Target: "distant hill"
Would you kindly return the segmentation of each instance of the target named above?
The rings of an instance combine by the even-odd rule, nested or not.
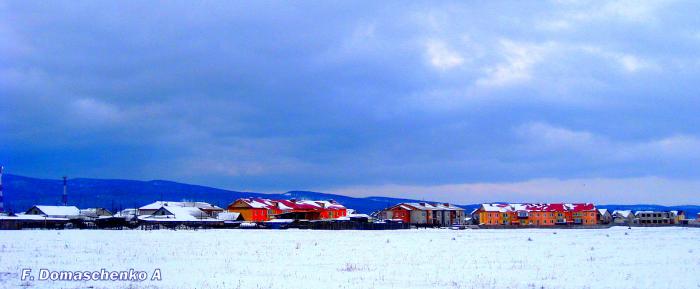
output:
[[[292,198],[321,200],[334,199],[347,207],[363,213],[370,213],[400,202],[421,202],[418,200],[378,197],[357,198],[340,195],[306,191],[290,191],[283,194],[268,194],[253,192],[241,192],[161,180],[145,181],[110,179],[95,179],[77,178],[68,180],[68,196],[69,204],[80,208],[101,207],[112,209],[130,208],[137,207],[159,200],[179,201],[183,200],[208,202],[225,208],[229,204],[238,198],[251,197],[256,197],[276,199],[287,199]],[[41,179],[9,174],[4,174],[3,179],[5,205],[7,210],[24,211],[36,204],[51,205],[60,205],[63,187],[62,180],[46,179]],[[476,207],[476,205],[464,205],[467,209]]]
[[[286,199],[290,198],[324,200],[333,199],[348,207],[363,213],[370,213],[401,202],[422,202],[419,200],[383,197],[376,196],[363,198],[358,198],[340,195],[306,191],[292,191],[282,194],[267,194],[255,192],[241,192],[161,180],[143,181],[111,179],[97,179],[77,178],[68,180],[68,193],[69,204],[80,208],[101,207],[112,209],[130,208],[137,207],[159,200],[179,201],[183,200],[196,201],[203,201],[225,207],[236,199],[246,197],[256,197],[276,199]],[[12,210],[16,212],[24,211],[36,204],[51,205],[60,205],[62,190],[62,180],[46,179],[41,179],[9,174],[4,174],[3,179],[5,206],[8,211]],[[598,207],[613,210],[684,210],[689,217],[694,217],[700,210],[700,206],[691,205],[683,206],[666,206],[641,204],[643,205],[598,205]],[[464,208],[469,212],[479,206],[478,204],[457,205]]]

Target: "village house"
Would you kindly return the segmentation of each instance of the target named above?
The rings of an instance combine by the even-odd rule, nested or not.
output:
[[[416,224],[447,226],[454,224],[462,224],[465,219],[464,209],[458,207],[448,203],[435,203],[419,202],[417,203],[400,203],[385,209],[380,212],[380,218],[385,219],[401,220],[405,223]]]
[[[81,209],[80,211],[80,215],[82,219],[96,219],[102,217],[109,217],[113,216],[112,212],[104,208],[89,208],[87,209]]]
[[[223,212],[224,209],[206,202],[187,202],[165,201],[156,201],[156,202],[143,206],[138,209],[138,215],[151,215],[163,207],[185,207],[196,208],[202,211],[207,215],[211,217],[215,218],[218,213]]]
[[[188,222],[211,221],[216,221],[216,219],[211,218],[208,213],[196,207],[165,206],[164,206],[149,215],[143,215],[139,216],[139,219],[145,221],[153,221],[160,222],[164,221],[177,222]]]
[[[638,224],[644,225],[667,224],[671,224],[675,221],[675,217],[669,212],[657,211],[639,211],[635,213],[635,223]]]
[[[560,203],[548,204],[507,204],[498,203],[494,204],[482,204],[475,213],[478,215],[478,221],[480,225],[529,225],[542,226],[565,225],[569,224],[578,225],[596,225],[598,222],[598,212],[594,205],[589,203],[565,204]]]
[[[298,201],[293,199],[291,200],[279,200],[273,201],[282,212],[276,216],[279,219],[292,219],[315,220],[336,219],[347,216],[347,209],[342,205],[333,200],[323,201],[314,201],[306,200]]]
[[[77,219],[81,218],[80,217],[80,211],[77,207],[73,206],[55,206],[35,205],[25,212],[25,215],[35,216],[39,216],[51,218]]]
[[[243,198],[235,201],[227,207],[227,211],[239,213],[245,221],[258,222],[264,222],[273,219],[292,219],[315,220],[336,219],[347,215],[347,209],[342,205],[333,200],[322,201],[304,200],[274,200],[258,198]]]
[[[598,209],[598,219],[600,224],[608,224],[612,223],[613,216],[612,215],[608,209]]]
[[[613,219],[613,223],[617,225],[629,225],[634,223],[635,219],[635,217],[631,210],[614,210],[612,214]]]
[[[231,212],[239,213],[244,221],[261,222],[270,220],[272,216],[283,212],[277,208],[276,204],[273,203],[272,200],[259,198],[242,198],[235,201],[228,206],[226,211]]]
[[[676,224],[687,223],[687,222],[684,210],[673,210],[669,212],[672,214],[673,219],[673,223]]]

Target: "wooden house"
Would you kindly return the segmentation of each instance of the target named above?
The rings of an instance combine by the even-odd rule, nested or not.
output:
[[[631,210],[614,210],[612,214],[613,220],[613,224],[620,225],[629,225],[634,223],[635,216],[634,215]]]
[[[608,209],[598,209],[598,219],[600,224],[608,224],[612,223],[612,219],[613,219],[612,215]]]

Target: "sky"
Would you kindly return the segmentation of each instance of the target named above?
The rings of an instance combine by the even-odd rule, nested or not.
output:
[[[45,178],[74,177],[135,179],[164,179],[229,189],[265,192],[309,190],[358,196],[389,196],[466,203],[503,201],[687,204],[700,204],[700,17],[700,1],[569,1],[284,1],[1,1],[0,10],[0,161],[9,173]]]

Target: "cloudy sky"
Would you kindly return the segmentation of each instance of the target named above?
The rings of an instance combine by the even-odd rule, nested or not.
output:
[[[142,179],[166,179],[231,189],[273,192],[300,189],[361,196],[384,195],[468,203],[491,201],[591,201],[601,203],[648,203],[671,204],[700,203],[700,17],[700,1],[575,1],[383,2],[316,1],[287,3],[248,1],[187,2],[97,1],[1,1],[0,14],[0,160],[10,173],[50,178],[61,176]]]

